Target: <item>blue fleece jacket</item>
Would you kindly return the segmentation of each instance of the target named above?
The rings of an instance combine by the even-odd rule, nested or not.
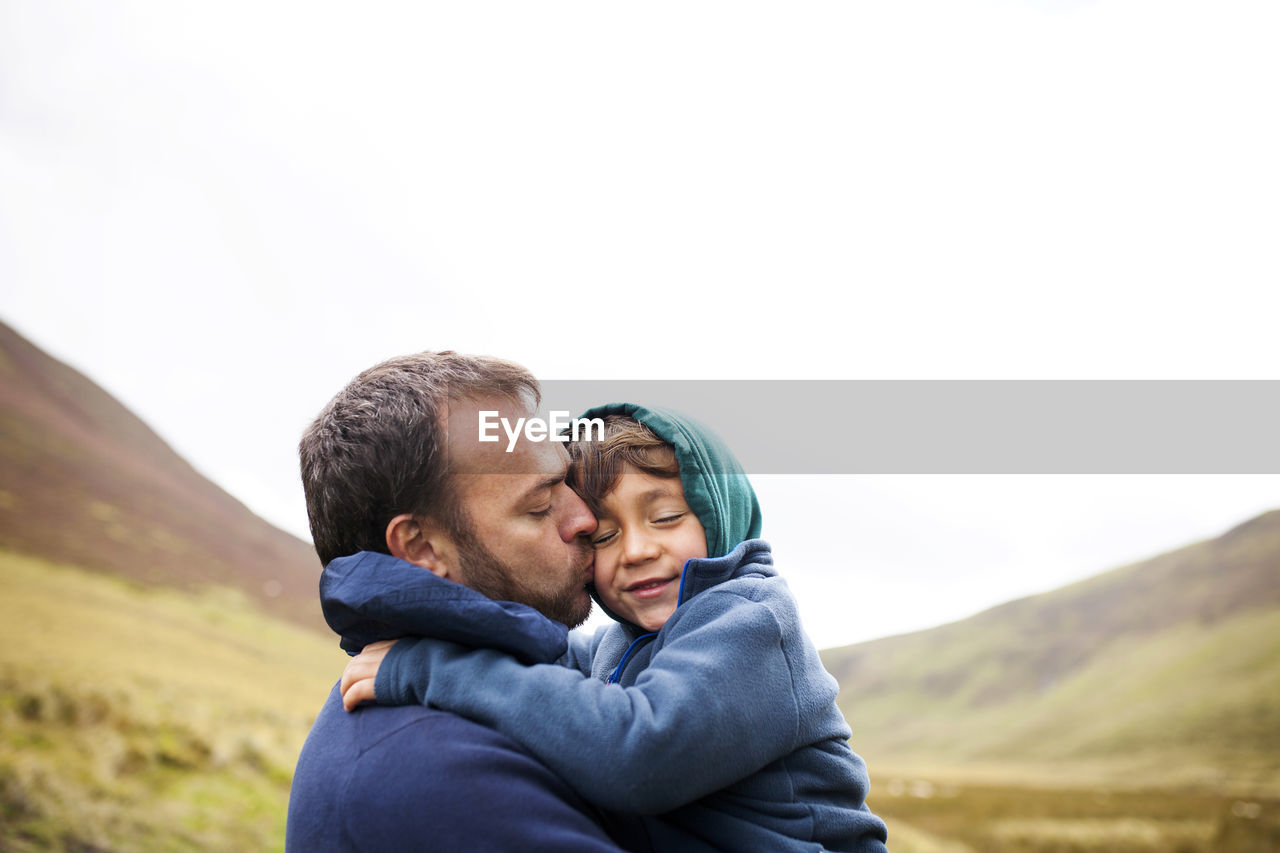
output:
[[[369,707],[351,715],[343,710],[336,684],[304,744],[292,783],[286,833],[286,851],[491,851],[534,850],[584,853],[644,849],[643,836],[631,837],[623,822],[610,821],[572,791],[559,776],[508,737],[481,724],[449,712],[423,707]],[[410,564],[383,555],[365,554],[332,561],[321,577],[321,597],[325,615],[349,651],[373,641],[411,634],[490,646],[528,662],[555,661],[566,653],[566,628],[523,605],[495,601]]]
[[[451,643],[407,640],[397,644],[382,664],[375,687],[379,702],[412,702],[450,709],[517,739],[571,784],[585,799],[614,812],[648,815],[645,825],[655,850],[885,851],[886,825],[864,805],[868,782],[864,763],[848,746],[849,729],[835,703],[837,688],[799,624],[794,599],[774,569],[768,544],[750,539],[723,557],[686,561],[678,608],[659,632],[639,635],[615,666],[614,685],[581,674],[600,655],[610,632],[632,636],[634,625],[603,629],[591,644],[568,649],[559,666],[526,666],[503,653]]]

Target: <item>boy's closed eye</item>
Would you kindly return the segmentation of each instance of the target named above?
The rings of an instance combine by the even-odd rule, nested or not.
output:
[[[589,540],[592,547],[597,549],[606,546],[617,537],[617,529],[603,529],[597,528],[596,534],[592,536]]]
[[[591,537],[589,541],[594,548],[606,547],[617,539],[618,533],[617,528],[601,526],[597,528],[595,535]],[[680,522],[689,515],[689,510],[661,513],[648,523],[657,526],[669,526]]]

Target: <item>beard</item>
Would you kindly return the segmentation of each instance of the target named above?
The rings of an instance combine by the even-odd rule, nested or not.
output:
[[[588,618],[592,605],[592,598],[584,593],[584,585],[570,582],[557,589],[541,589],[519,582],[520,570],[501,560],[475,535],[469,520],[464,518],[451,533],[457,548],[466,586],[494,600],[512,601],[530,606],[549,619],[564,624],[571,629],[579,626]],[[590,550],[584,543],[583,551]]]

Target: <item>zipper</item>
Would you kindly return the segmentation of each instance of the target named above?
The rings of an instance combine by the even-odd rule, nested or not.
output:
[[[683,604],[685,600],[685,586],[689,576],[689,564],[694,560],[690,559],[685,561],[682,571],[678,594],[677,607]]]
[[[657,632],[651,632],[638,637],[629,645],[620,662],[606,680],[606,684],[613,684],[617,683],[627,663],[641,642],[651,640],[657,636]]]

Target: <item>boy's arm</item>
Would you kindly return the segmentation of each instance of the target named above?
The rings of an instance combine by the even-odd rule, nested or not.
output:
[[[525,666],[493,650],[473,650],[436,640],[400,641],[384,660],[376,679],[377,700],[385,704],[422,703],[459,713],[498,730],[521,743],[593,803],[621,813],[654,814],[688,803],[737,781],[799,747],[799,711],[790,667],[782,646],[784,631],[772,608],[734,593],[712,590],[694,598],[634,686],[609,685],[562,666]]]
[[[574,669],[589,677],[591,671],[593,658],[608,627],[604,626],[598,629],[593,636],[588,636],[585,631],[574,630],[568,631],[568,647],[566,653],[556,662],[560,665]]]

